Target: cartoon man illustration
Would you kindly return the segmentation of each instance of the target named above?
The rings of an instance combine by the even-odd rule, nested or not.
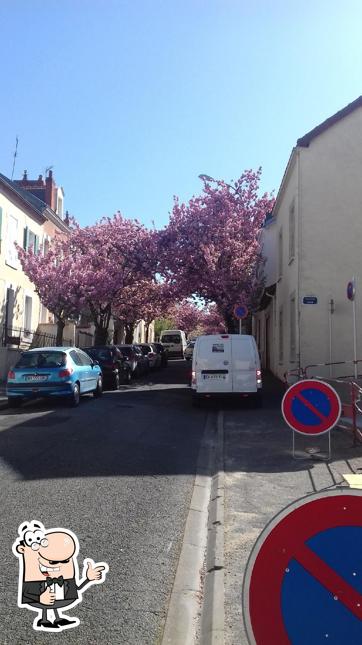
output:
[[[103,583],[109,568],[105,562],[95,564],[90,558],[84,560],[82,577],[80,581],[77,558],[79,551],[78,539],[72,531],[61,528],[54,528],[46,530],[41,522],[34,520],[20,525],[18,530],[19,536],[15,541],[12,549],[14,554],[19,560],[18,606],[27,608],[37,612],[38,616],[34,620],[33,627],[37,630],[60,630],[75,627],[79,624],[79,619],[63,615],[59,610],[65,607],[69,608],[73,607],[81,601],[83,591],[90,585]]]

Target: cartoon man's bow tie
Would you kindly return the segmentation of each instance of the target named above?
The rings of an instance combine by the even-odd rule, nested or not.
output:
[[[63,576],[61,576],[57,578],[46,577],[46,588],[49,587],[54,584],[58,584],[59,586],[63,586],[64,582],[64,580]]]

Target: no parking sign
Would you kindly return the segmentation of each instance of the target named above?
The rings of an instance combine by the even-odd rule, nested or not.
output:
[[[313,435],[318,435],[329,431],[335,426],[341,414],[341,401],[336,391],[328,384],[319,380],[309,379],[304,379],[292,385],[285,394],[282,401],[282,413],[286,422],[293,430],[302,434]]]
[[[306,497],[295,502],[285,509],[268,524],[258,539],[251,553],[244,578],[243,597],[244,619],[249,642],[258,645],[342,645],[359,645],[362,641],[362,496],[358,491],[341,489]]]

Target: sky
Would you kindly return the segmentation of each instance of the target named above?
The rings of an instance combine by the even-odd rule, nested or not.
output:
[[[201,191],[200,173],[228,181],[238,178],[245,169],[262,167],[261,191],[277,191],[295,140],[362,94],[362,3],[358,0],[306,0],[299,2],[292,0],[5,0],[0,0],[0,37],[2,55],[0,105],[0,172],[11,178],[16,136],[19,140],[14,179],[21,177],[25,168],[34,180],[52,165],[55,181],[65,189],[65,207],[83,227],[120,210],[125,217],[136,218],[148,227],[162,228],[167,224],[175,194],[185,201]]]

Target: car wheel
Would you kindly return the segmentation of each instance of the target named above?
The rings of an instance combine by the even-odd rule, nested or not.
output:
[[[103,386],[102,377],[99,377],[97,382],[97,386],[95,390],[93,392],[93,396],[96,398],[98,398],[102,396],[103,392]]]
[[[11,408],[17,408],[21,406],[22,402],[22,397],[8,397],[8,407]]]
[[[129,385],[131,381],[131,371],[128,369],[126,369],[124,373],[124,384]]]
[[[118,373],[118,370],[114,376],[113,383],[113,388],[114,390],[118,390],[120,385],[119,371]]]
[[[76,407],[79,405],[80,401],[80,388],[78,384],[76,382],[74,385],[72,394],[70,398],[70,403],[72,407]]]

